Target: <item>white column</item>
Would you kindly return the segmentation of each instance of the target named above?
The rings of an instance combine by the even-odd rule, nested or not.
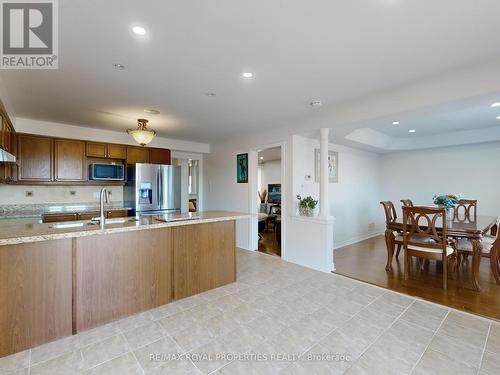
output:
[[[328,189],[329,185],[328,160],[329,131],[328,128],[322,128],[320,131],[321,138],[320,139],[320,198],[319,202],[320,206],[320,217],[329,217],[329,202]]]

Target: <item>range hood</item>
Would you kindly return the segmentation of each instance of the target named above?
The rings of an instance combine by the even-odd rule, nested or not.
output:
[[[0,163],[5,162],[12,162],[12,163],[16,162],[16,158],[15,156],[0,148]]]

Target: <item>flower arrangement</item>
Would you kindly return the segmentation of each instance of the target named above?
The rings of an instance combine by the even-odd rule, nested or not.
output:
[[[461,194],[438,194],[433,196],[433,200],[434,204],[447,209],[453,208],[458,202],[461,198]]]
[[[299,214],[302,216],[313,216],[313,212],[316,207],[318,203],[318,200],[315,200],[310,196],[303,198],[299,195],[296,196],[299,202]]]

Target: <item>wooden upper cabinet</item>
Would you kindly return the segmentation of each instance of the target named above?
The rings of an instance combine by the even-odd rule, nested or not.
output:
[[[153,164],[171,164],[171,154],[169,149],[154,148],[150,148],[149,151],[149,162]]]
[[[107,145],[104,143],[90,142],[86,142],[86,156],[88,157],[92,157],[105,158],[107,154]]]
[[[24,134],[18,135],[18,180],[23,181],[51,181],[53,178],[53,139],[48,137]]]
[[[55,181],[86,181],[85,142],[83,141],[63,139],[55,139]]]
[[[107,144],[107,156],[108,158],[117,159],[127,159],[127,146],[118,144]]]
[[[115,144],[110,144],[95,142],[86,142],[86,156],[89,157],[105,158],[118,159],[127,159],[127,148],[125,145]]]
[[[149,163],[149,148],[134,146],[127,146],[127,164],[144,163]]]

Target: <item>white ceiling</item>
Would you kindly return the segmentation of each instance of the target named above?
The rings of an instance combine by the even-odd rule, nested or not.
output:
[[[344,101],[461,67],[482,63],[500,56],[498,37],[500,33],[500,0],[449,0],[433,1],[411,0],[322,0],[310,1],[268,0],[159,1],[147,0],[61,0],[60,5],[60,69],[55,71],[2,71],[1,76],[17,116],[108,129],[123,129],[134,127],[138,117],[150,118],[152,127],[165,137],[212,142],[263,129],[291,118],[306,118],[316,111],[307,104],[314,99],[321,99],[326,108]],[[130,27],[137,24],[144,26],[150,32],[143,38],[131,34]],[[145,108],[159,108],[161,115],[144,115]],[[251,81],[240,77],[243,71],[252,71],[256,76]],[[110,66],[114,63],[123,63],[128,69],[119,72]],[[216,92],[217,97],[206,97],[204,92]]]
[[[492,103],[500,103],[500,92],[448,102],[440,105],[392,115],[351,124],[352,131],[344,137],[351,145],[383,152],[437,147],[444,146],[500,141],[500,122],[497,118],[500,114],[500,106],[492,107]],[[411,128],[416,132],[410,133]],[[396,120],[400,124],[393,124]]]
[[[259,164],[262,164],[270,161],[274,161],[281,160],[281,147],[274,147],[270,148],[264,149],[258,152],[258,160]]]

